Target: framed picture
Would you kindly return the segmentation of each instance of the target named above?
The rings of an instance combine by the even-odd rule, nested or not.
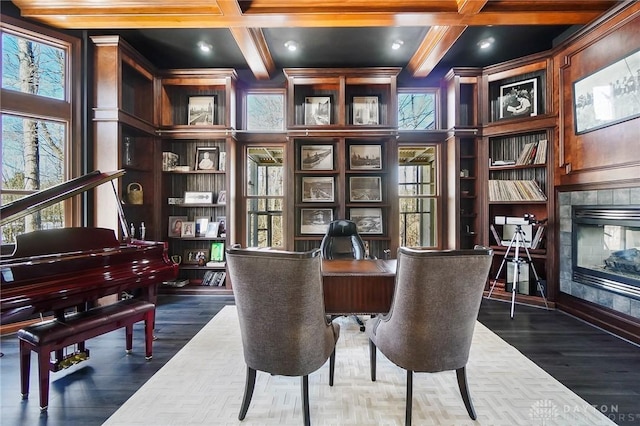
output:
[[[350,177],[349,181],[350,197],[350,202],[378,202],[382,201],[382,196],[381,177],[371,176],[373,177]]]
[[[349,159],[350,169],[355,170],[378,170],[382,169],[381,154],[381,145],[350,145]]]
[[[209,249],[203,249],[197,248],[199,249],[190,249],[184,250],[183,259],[182,257],[183,264],[191,265],[198,264],[201,258],[205,264],[209,258]]]
[[[218,147],[197,147],[196,150],[195,163],[194,170],[218,170],[219,165],[218,152]]]
[[[538,97],[537,86],[537,78],[525,80],[500,86],[500,113],[499,118],[505,118],[529,116],[533,116],[537,115],[537,101]]]
[[[188,191],[184,193],[184,204],[213,204],[213,196],[212,192],[200,192]]]
[[[304,107],[304,125],[329,125],[331,122],[330,118],[331,116],[331,104],[329,96],[320,96],[316,97],[306,97]]]
[[[187,216],[169,216],[168,221],[168,236],[171,237],[178,238],[182,236],[182,231],[183,223],[187,221]]]
[[[226,204],[226,190],[220,190],[217,197],[216,204]]]
[[[195,218],[195,236],[198,237],[205,237],[207,232],[209,223],[210,221],[210,217],[200,216],[199,216]]]
[[[195,231],[195,222],[193,221],[186,221],[182,223],[181,236],[183,238],[194,237],[196,236]]]
[[[333,149],[333,145],[303,145],[301,148],[301,157],[300,162],[302,170],[333,170],[334,166]]]
[[[640,49],[629,55],[573,83],[573,101],[575,133],[580,134],[621,122],[640,115],[640,103],[638,96],[640,80]]]
[[[362,96],[353,98],[353,125],[379,125],[379,101],[377,96]]]
[[[350,211],[350,219],[356,223],[357,229],[360,234],[383,234],[382,217],[382,208],[352,208]]]
[[[215,96],[193,96],[189,97],[188,112],[188,125],[214,125]]]
[[[218,231],[218,235],[222,237],[226,235],[226,216],[217,216],[216,219],[219,225]]]
[[[221,151],[220,153],[219,151],[219,159],[218,170],[223,171],[227,170],[226,169],[226,153],[225,151]]]
[[[300,228],[300,234],[322,234],[326,233],[329,224],[333,219],[333,209],[301,209]]]
[[[302,202],[334,202],[334,177],[302,177]]]
[[[219,227],[220,223],[212,221],[213,222],[209,222],[204,236],[208,238],[217,238],[219,234]]]
[[[220,262],[224,261],[224,249],[225,245],[224,242],[220,241],[216,241],[211,243],[211,255],[210,260],[216,262]]]

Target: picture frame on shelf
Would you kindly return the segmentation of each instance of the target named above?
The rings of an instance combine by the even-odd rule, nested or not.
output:
[[[302,177],[302,202],[334,202],[334,177]]]
[[[334,166],[333,145],[302,145],[300,152],[300,160],[301,170],[333,170]]]
[[[205,249],[197,248],[195,249],[185,249],[183,255],[182,260],[183,264],[188,265],[196,265],[200,264],[205,265],[210,255],[210,249]],[[201,263],[198,261],[202,259]]]
[[[207,238],[217,238],[219,234],[220,223],[218,222],[213,221],[209,222],[204,236]]]
[[[195,231],[195,221],[186,221],[182,223],[181,234],[181,238],[191,238],[196,236]]]
[[[382,170],[382,149],[381,145],[350,145],[349,150],[349,166],[351,170]]]
[[[199,216],[195,217],[195,236],[198,237],[205,237],[207,232],[209,223],[210,221],[210,217],[206,216]]]
[[[226,235],[226,216],[217,216],[216,219],[219,225],[218,226],[218,236],[223,237],[227,236]]]
[[[363,234],[383,234],[382,209],[380,208],[350,208],[350,219],[356,223],[358,233]]]
[[[382,192],[381,177],[377,176],[353,176],[349,178],[349,196],[351,202],[382,202]]]
[[[222,262],[224,261],[224,257],[225,243],[222,241],[215,241],[211,243],[211,249],[210,251],[211,255],[209,259],[210,261],[215,262]]]
[[[198,204],[213,204],[213,193],[211,192],[187,191],[184,194],[184,204],[189,204],[193,205]]]
[[[325,234],[328,228],[329,223],[333,220],[333,209],[301,209],[300,214],[300,234]]]
[[[537,116],[538,107],[537,103],[538,97],[538,78],[529,79],[503,85],[500,86],[500,111],[499,118],[501,119],[518,117]]]
[[[226,190],[220,190],[217,197],[216,204],[226,204]]]
[[[304,125],[327,125],[331,124],[331,96],[315,96],[313,97],[306,97],[304,107]]]
[[[179,155],[175,153],[167,151],[166,151],[162,153],[163,155],[162,171],[171,171],[175,170],[176,166],[178,165],[179,159]]]
[[[169,216],[168,221],[168,237],[179,238],[182,236],[182,228],[184,223],[188,220],[188,216]]]
[[[352,105],[353,113],[352,121],[354,125],[379,125],[379,101],[378,96],[354,96]]]
[[[574,129],[576,134],[581,134],[605,127],[636,117],[640,115],[640,103],[637,96],[639,81],[638,75],[634,75],[634,70],[640,70],[640,49],[600,69],[573,83],[573,101]],[[633,83],[635,90],[629,88]]]
[[[196,147],[196,152],[194,164],[194,170],[218,170],[219,162],[219,151],[218,147]]]
[[[221,171],[226,171],[226,153],[225,151],[221,151],[220,153],[219,151],[218,162],[218,170]]]
[[[188,125],[214,125],[215,96],[190,96],[188,106]]]

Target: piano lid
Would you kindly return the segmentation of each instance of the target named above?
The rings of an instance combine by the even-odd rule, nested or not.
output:
[[[92,172],[51,187],[37,192],[8,204],[0,208],[0,226],[15,220],[16,220],[81,193],[89,190],[104,183],[120,177],[124,175],[125,171],[121,170],[109,172],[101,172],[97,170]]]

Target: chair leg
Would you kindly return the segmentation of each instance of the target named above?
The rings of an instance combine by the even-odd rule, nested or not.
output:
[[[302,378],[302,402],[304,425],[306,426],[310,426],[310,419],[309,398],[308,375],[304,375]]]
[[[376,347],[372,340],[370,338],[369,341],[370,363],[370,371],[371,379],[372,381],[376,381]]]
[[[359,326],[360,331],[363,332],[365,331],[365,325],[361,318],[360,319],[357,315],[353,315],[353,317],[356,322]]]
[[[247,366],[247,370],[245,387],[245,391],[241,408],[238,419],[242,420],[245,418],[252,396],[254,389],[256,377],[256,370],[251,368]]]
[[[470,393],[468,387],[466,376],[466,371],[464,366],[456,370],[456,374],[459,388],[463,400],[468,413],[471,419],[476,420],[477,417],[472,403]]]
[[[145,316],[144,326],[145,328],[145,356],[146,360],[152,360],[152,355],[154,336],[155,310],[150,310]]]
[[[29,392],[30,371],[31,351],[29,344],[22,340],[21,339],[19,344],[20,350],[20,365],[21,387],[21,393],[22,399],[27,399]]]
[[[331,354],[329,359],[330,363],[330,372],[329,385],[333,387],[334,380],[335,360],[335,346],[334,349]]]
[[[413,370],[407,370],[407,378],[406,401],[406,407],[405,422],[405,426],[411,426],[412,414],[412,399],[413,377]]]

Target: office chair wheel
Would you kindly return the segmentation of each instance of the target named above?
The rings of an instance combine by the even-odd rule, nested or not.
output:
[[[361,328],[359,328],[361,332],[365,332],[365,326],[363,325],[361,326],[359,327]]]

